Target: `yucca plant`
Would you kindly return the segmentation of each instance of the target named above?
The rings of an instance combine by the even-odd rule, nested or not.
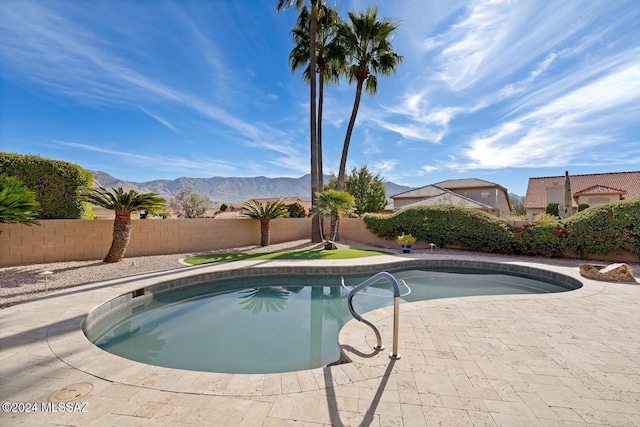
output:
[[[269,246],[270,242],[270,220],[279,217],[284,217],[289,215],[288,207],[281,200],[269,201],[263,204],[255,200],[244,203],[241,211],[244,216],[254,219],[259,219],[261,226],[261,246]]]
[[[83,195],[86,201],[110,210],[115,210],[115,215],[112,245],[103,261],[109,263],[121,261],[124,256],[127,247],[130,240],[132,224],[131,219],[131,213],[135,211],[145,211],[150,214],[162,211],[165,206],[166,200],[160,197],[155,193],[145,193],[141,194],[133,190],[125,192],[122,187],[114,188],[110,191],[102,187],[87,189]]]
[[[0,223],[19,223],[28,225],[37,224],[36,220],[40,205],[36,200],[34,192],[25,187],[19,179],[15,177],[2,174],[0,177]]]

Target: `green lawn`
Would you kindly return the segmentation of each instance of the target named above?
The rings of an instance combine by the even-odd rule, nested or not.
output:
[[[266,253],[235,253],[213,254],[204,255],[186,258],[185,262],[192,265],[197,265],[209,263],[245,260],[267,260],[271,259],[298,260],[308,260],[325,259],[329,260],[342,259],[351,259],[389,254],[386,252],[369,250],[349,249],[326,250],[314,249],[309,250],[297,250]]]

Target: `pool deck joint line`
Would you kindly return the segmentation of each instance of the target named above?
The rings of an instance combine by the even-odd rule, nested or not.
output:
[[[407,256],[388,255],[361,259],[298,261],[249,261],[182,268],[169,273],[166,279],[181,280],[193,274],[215,274],[230,270],[272,267],[342,268],[393,263],[409,259],[455,259],[505,263],[538,268],[569,276],[584,283],[581,289],[553,294],[482,296],[423,301],[400,304],[399,360],[390,360],[387,351],[374,352],[375,338],[370,328],[352,319],[340,331],[339,344],[353,363],[279,374],[223,374],[187,371],[146,365],[109,354],[90,343],[81,330],[86,314],[117,296],[159,283],[154,275],[137,277],[129,283],[120,279],[86,285],[0,310],[0,393],[4,402],[46,402],[53,393],[71,384],[89,383],[93,390],[78,399],[86,411],[56,412],[0,412],[1,425],[204,425],[216,419],[216,425],[444,425],[529,426],[640,425],[640,285],[597,282],[580,277],[577,268],[515,261],[507,258],[418,254]],[[364,315],[379,327],[385,346],[390,349],[393,307],[385,307]]]

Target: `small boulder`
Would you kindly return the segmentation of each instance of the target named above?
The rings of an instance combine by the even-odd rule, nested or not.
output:
[[[580,264],[580,274],[584,277],[591,279],[614,282],[628,282],[637,283],[637,282],[633,275],[633,270],[628,264],[622,263],[617,263],[606,266],[593,264]]]

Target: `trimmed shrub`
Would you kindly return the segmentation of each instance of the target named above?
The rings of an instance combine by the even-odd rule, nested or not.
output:
[[[77,165],[66,162],[48,159],[33,155],[24,155],[0,152],[0,172],[10,176],[14,176],[21,180],[25,186],[34,192],[41,207],[39,219],[93,219],[93,213],[90,204],[83,202],[79,195],[79,189],[86,187],[90,188],[93,183],[93,174]]]
[[[397,236],[404,234],[411,234],[419,240],[424,241],[429,241],[429,237],[424,228],[424,222],[429,213],[432,208],[422,207],[414,207],[401,210],[392,214],[367,214],[362,218],[368,229],[372,231],[376,236],[392,240],[395,240]]]
[[[304,218],[308,215],[307,214],[306,210],[302,204],[298,202],[294,202],[294,203],[288,205],[287,208],[289,212],[289,217],[294,218]]]
[[[545,213],[551,215],[555,216],[559,218],[559,204],[557,203],[548,203],[545,209]]]
[[[581,212],[581,211],[585,210],[590,207],[589,204],[579,204],[577,210],[577,212]]]
[[[518,240],[520,252],[526,255],[556,257],[562,256],[565,248],[565,239],[568,234],[558,218],[551,215],[539,215],[537,219],[532,223],[527,223],[518,229],[514,231],[514,236]]]
[[[602,255],[619,254],[626,251],[640,257],[640,198],[626,200],[592,207],[575,214],[563,222],[567,231],[566,246],[568,250],[584,258],[590,254],[598,254]]]
[[[393,239],[402,234],[411,234],[419,240],[435,243],[440,246],[451,245],[470,250],[476,250],[511,254],[517,248],[517,242],[506,222],[481,211],[474,209],[451,205],[439,205],[441,206],[408,208],[390,215],[365,215],[364,220],[366,225],[375,235],[389,239]]]

